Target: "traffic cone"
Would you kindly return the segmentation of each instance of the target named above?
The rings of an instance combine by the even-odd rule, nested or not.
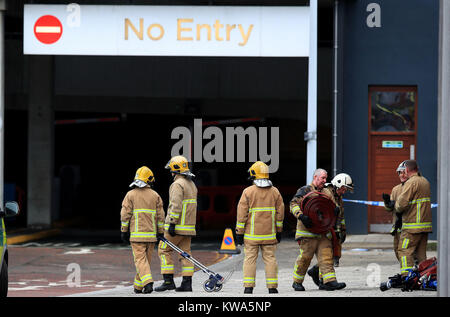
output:
[[[221,246],[219,253],[224,254],[239,254],[241,249],[237,249],[234,240],[233,234],[231,228],[224,229],[225,230]]]

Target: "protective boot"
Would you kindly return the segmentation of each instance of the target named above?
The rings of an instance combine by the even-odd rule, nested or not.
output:
[[[303,283],[294,282],[293,283],[292,287],[293,287],[295,291],[305,291],[305,289],[302,284]]]
[[[274,294],[278,293],[278,290],[275,288],[269,288],[268,290],[269,294]]]
[[[182,281],[180,287],[178,287],[174,290],[177,292],[192,292],[192,276],[183,276]]]
[[[137,294],[142,294],[142,290],[137,290],[139,289],[134,288],[134,293]]]
[[[318,286],[320,286],[319,268],[318,265],[314,265],[312,268],[307,271],[307,274],[312,278],[314,283]]]
[[[339,283],[336,281],[332,281],[324,284],[321,284],[319,287],[320,290],[324,290],[331,291],[342,289],[346,287],[346,284],[344,283]]]
[[[253,292],[253,287],[245,287],[244,292],[244,294],[252,294]]]
[[[149,284],[145,285],[142,291],[142,293],[147,294],[151,294],[149,293],[153,292],[153,282],[150,282],[152,283],[147,283]]]
[[[163,284],[158,287],[157,286],[154,290],[158,292],[160,292],[168,290],[172,290],[176,288],[173,278],[173,274],[163,274],[164,281]]]

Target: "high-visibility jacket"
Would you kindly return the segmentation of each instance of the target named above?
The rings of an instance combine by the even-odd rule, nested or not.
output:
[[[432,219],[430,194],[430,184],[426,178],[417,174],[413,174],[404,184],[402,190],[395,203],[395,212],[403,212],[402,217],[402,231],[411,233],[430,232],[432,231]]]
[[[266,187],[260,187],[253,185],[244,189],[238,204],[237,211],[237,215],[236,234],[244,234],[244,241],[250,245],[271,244],[277,243],[276,234],[282,232],[284,216],[284,203],[281,195],[278,189],[274,186]]]
[[[392,201],[396,201],[402,190],[403,183],[401,183],[392,188],[390,199]],[[393,225],[391,231],[392,233],[395,229],[395,225],[398,218],[399,217],[401,217],[401,215],[394,212],[394,207],[390,208],[389,208],[385,206],[385,209],[393,212]],[[401,229],[398,229],[397,232],[400,232]]]
[[[290,210],[293,215],[298,219],[298,216],[303,213],[300,207],[304,196],[311,191],[315,191],[322,192],[323,190],[319,190],[312,184],[304,186],[299,188],[297,192],[292,199],[290,203]],[[310,232],[303,224],[301,220],[297,220],[297,226],[296,231],[295,240],[298,240],[302,238],[319,238],[323,235]],[[331,240],[331,231],[325,234]],[[326,193],[329,194],[329,192]]]
[[[134,188],[128,192],[122,202],[121,217],[121,231],[126,232],[130,231],[130,242],[157,242],[156,233],[163,233],[163,229],[165,213],[163,207],[163,202],[159,194],[148,186],[141,188]]]
[[[170,224],[175,224],[175,231],[177,235],[196,236],[196,228],[195,230],[197,211],[197,188],[193,181],[189,178],[181,175],[176,175],[174,180],[169,189],[169,203],[168,210],[164,226],[165,230],[168,230]]]

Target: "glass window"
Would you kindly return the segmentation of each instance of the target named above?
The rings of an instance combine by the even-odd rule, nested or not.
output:
[[[373,89],[370,91],[371,105],[371,131],[376,132],[413,132],[415,129],[415,109],[416,91],[412,88],[410,92],[405,90],[399,91],[392,90],[386,91]]]

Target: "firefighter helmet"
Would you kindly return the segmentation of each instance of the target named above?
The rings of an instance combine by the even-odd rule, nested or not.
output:
[[[170,170],[170,172],[183,175],[192,177],[196,175],[192,174],[189,168],[189,163],[187,159],[183,156],[179,155],[171,158],[167,164],[166,164],[165,168]]]
[[[349,175],[345,173],[339,173],[341,174],[337,174],[331,181],[331,182],[336,188],[340,188],[343,186],[350,190],[352,193],[354,189],[354,186],[351,178],[350,175]]]
[[[143,166],[138,169],[137,170],[135,175],[134,180],[130,185],[130,187],[135,186],[140,187],[144,187],[147,185],[151,185],[155,180],[153,172],[146,166]]]
[[[253,180],[264,179],[269,179],[269,169],[267,165],[263,162],[261,161],[257,161],[250,167],[248,171],[250,175],[249,179]]]
[[[403,171],[405,171],[406,167],[406,162],[408,161],[404,160],[406,161],[401,162],[397,168],[396,171],[397,173]]]

